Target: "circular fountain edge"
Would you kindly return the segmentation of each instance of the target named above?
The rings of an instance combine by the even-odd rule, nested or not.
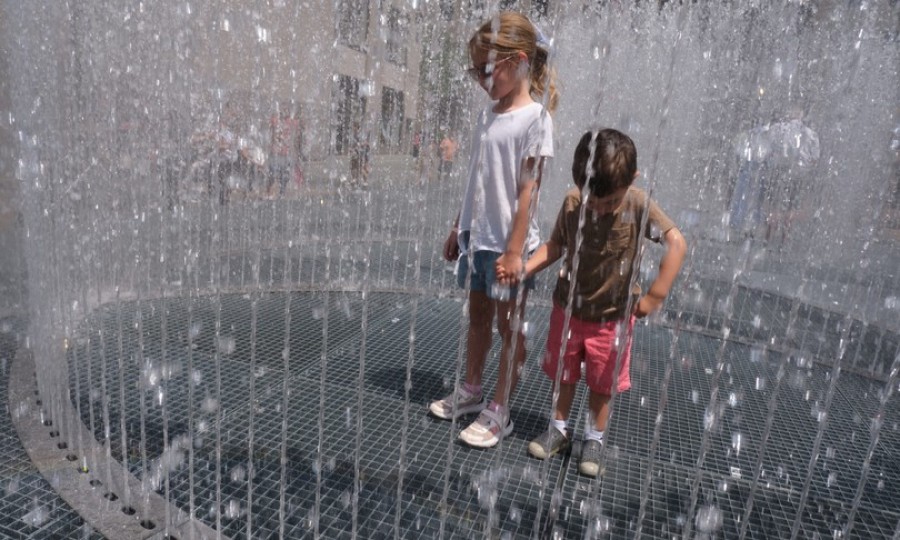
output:
[[[20,441],[34,465],[61,497],[92,527],[111,540],[122,539],[203,539],[224,538],[213,529],[191,517],[156,493],[146,491],[139,480],[125,471],[122,465],[110,456],[107,448],[96,441],[68,400],[61,400],[61,418],[52,418],[47,415],[38,396],[34,360],[30,350],[19,349],[10,367],[9,382],[9,410]],[[64,439],[83,441],[81,448],[75,448]],[[140,497],[142,503],[127,503],[129,492],[132,498]],[[60,426],[66,426],[67,434],[60,431]],[[125,501],[118,494],[126,494]]]

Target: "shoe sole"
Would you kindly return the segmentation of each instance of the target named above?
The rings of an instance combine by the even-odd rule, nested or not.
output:
[[[581,474],[594,478],[597,477],[600,471],[600,465],[596,463],[579,463],[578,469]]]
[[[530,442],[528,447],[528,451],[531,456],[537,459],[543,460],[547,459],[564,451],[568,446],[568,444],[562,446],[558,448],[547,453],[541,445],[535,442]]]
[[[429,409],[432,415],[438,418],[446,420],[453,420],[465,415],[475,413],[480,413],[486,406],[486,401],[481,401],[481,402],[457,409],[455,414],[448,414],[444,413],[443,408],[438,401],[430,404]]]
[[[496,435],[496,439],[492,441],[469,441],[465,439],[463,435],[464,431],[460,432],[459,439],[471,447],[480,448],[490,448],[495,446],[505,437],[512,433],[513,429],[513,422],[510,420],[507,425]]]

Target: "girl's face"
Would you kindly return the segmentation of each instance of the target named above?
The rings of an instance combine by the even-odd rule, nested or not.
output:
[[[490,54],[487,50],[475,49],[471,55],[473,67],[468,70],[469,74],[473,77],[488,94],[492,100],[497,101],[513,94],[520,87],[522,78],[518,73],[519,64],[524,53],[509,55]]]

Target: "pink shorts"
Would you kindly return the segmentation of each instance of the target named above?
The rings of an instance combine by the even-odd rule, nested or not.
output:
[[[575,384],[581,377],[581,363],[584,362],[586,368],[585,378],[587,386],[594,392],[603,395],[610,395],[617,358],[616,336],[618,328],[623,321],[597,322],[582,321],[572,315],[569,324],[569,338],[566,345],[561,380],[562,384]],[[542,368],[551,379],[555,380],[557,372],[558,358],[562,341],[562,333],[565,317],[565,310],[554,303],[551,316],[547,347]],[[617,392],[623,392],[631,388],[629,372],[631,343],[634,320],[633,315],[629,320],[624,348],[622,352],[618,377]]]

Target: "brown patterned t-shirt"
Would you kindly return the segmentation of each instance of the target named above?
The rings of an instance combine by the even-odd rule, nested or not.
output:
[[[643,190],[630,186],[620,207],[613,213],[599,216],[586,208],[571,314],[581,320],[602,322],[624,318],[629,299],[629,284],[632,280],[641,224],[645,222],[644,237],[658,243],[675,224]],[[554,293],[554,300],[563,308],[569,304],[570,275],[575,263],[576,244],[581,208],[581,192],[575,187],[567,192],[549,240],[565,249],[564,260]],[[636,281],[630,292],[636,300],[642,290]]]

